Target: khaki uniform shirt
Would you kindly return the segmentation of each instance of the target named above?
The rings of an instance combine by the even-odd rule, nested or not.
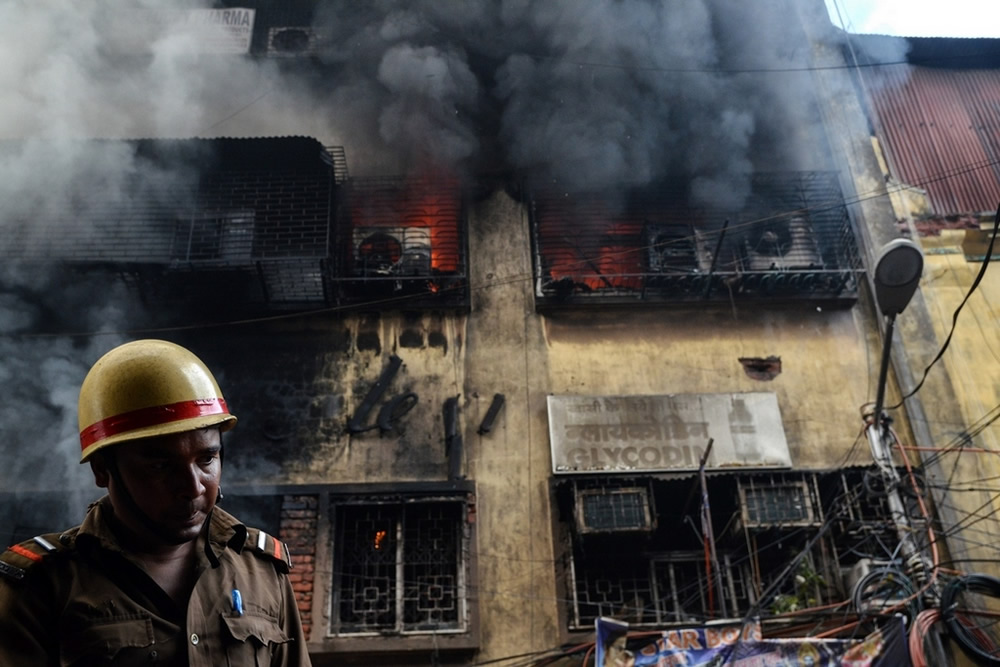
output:
[[[0,558],[0,666],[142,665],[239,666],[301,666],[310,664],[296,603],[288,576],[288,555],[282,543],[257,530],[248,528],[217,507],[199,541],[197,580],[186,609],[181,608],[120,548],[109,526],[110,504],[106,497],[92,506],[81,526],[61,534],[46,535],[10,548]],[[242,599],[242,614],[234,609],[233,590],[238,590]]]

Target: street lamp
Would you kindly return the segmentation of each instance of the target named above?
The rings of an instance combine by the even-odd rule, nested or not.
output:
[[[908,516],[898,490],[900,478],[892,462],[891,453],[884,437],[883,420],[883,406],[895,319],[908,305],[918,286],[923,266],[923,255],[918,245],[909,239],[897,239],[884,246],[877,259],[873,278],[877,305],[882,315],[887,318],[875,407],[871,422],[866,429],[873,457],[887,484],[887,499],[900,542],[900,546],[905,562],[916,565],[922,561],[912,540]]]
[[[881,429],[882,413],[895,319],[909,303],[919,283],[923,266],[923,254],[918,245],[909,239],[896,239],[885,245],[879,255],[874,272],[874,281],[877,305],[880,311],[887,319],[873,421],[877,428]]]

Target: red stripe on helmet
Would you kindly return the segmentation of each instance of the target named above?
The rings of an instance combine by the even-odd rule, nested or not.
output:
[[[85,450],[90,445],[118,434],[146,427],[164,424],[208,415],[228,415],[229,413],[225,400],[221,398],[207,398],[180,402],[168,405],[140,409],[113,416],[97,422],[84,429],[80,434],[81,447]]]

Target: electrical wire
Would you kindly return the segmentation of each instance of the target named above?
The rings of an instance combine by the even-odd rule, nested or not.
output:
[[[950,343],[956,328],[959,315],[970,297],[975,291],[981,282],[988,266],[993,252],[993,248],[1000,228],[1000,203],[998,206],[994,221],[994,228],[985,255],[984,260],[977,275],[965,296],[953,314],[951,328],[944,342],[936,355],[926,367],[920,380],[915,387],[903,396],[900,402],[886,409],[891,410],[901,407],[907,399],[916,394],[922,387],[932,367],[940,360]]]
[[[982,574],[970,574],[956,579],[948,584],[942,593],[941,608],[941,617],[953,638],[972,659],[982,664],[1000,665],[1000,635],[985,632],[969,617],[982,615],[979,610],[970,607],[966,594],[971,593],[995,599],[1000,597],[1000,579]]]
[[[927,635],[931,632],[933,625],[941,620],[941,614],[939,609],[927,609],[918,614],[911,627],[908,638],[908,646],[913,667],[930,667],[925,653],[924,646]]]

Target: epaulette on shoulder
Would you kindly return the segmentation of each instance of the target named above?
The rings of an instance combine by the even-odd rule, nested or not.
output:
[[[263,531],[256,528],[247,528],[247,545],[254,553],[272,560],[280,571],[287,574],[292,566],[288,549],[286,544]]]
[[[0,576],[8,580],[19,581],[23,579],[31,568],[57,552],[67,549],[74,536],[70,533],[57,533],[42,535],[9,547],[0,556]]]

